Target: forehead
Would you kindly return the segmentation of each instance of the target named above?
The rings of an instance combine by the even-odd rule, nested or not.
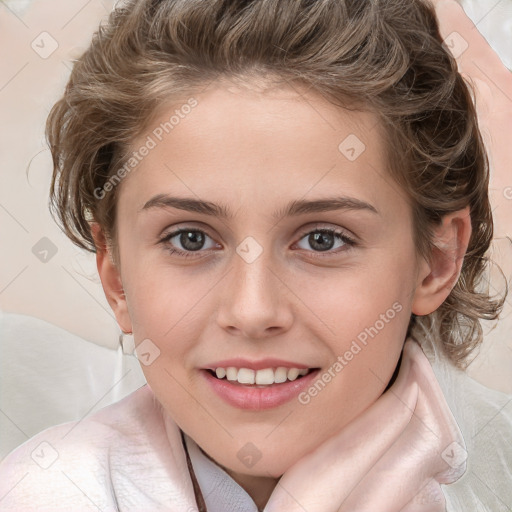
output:
[[[271,200],[278,201],[288,195],[293,199],[315,193],[332,195],[333,189],[346,195],[357,195],[363,200],[375,203],[393,199],[392,194],[404,195],[388,173],[386,153],[377,116],[369,111],[350,110],[334,105],[319,95],[296,85],[267,88],[229,83],[214,83],[193,97],[161,106],[156,112],[147,129],[131,146],[135,150],[151,140],[151,148],[123,184],[131,204],[140,207],[153,195],[160,193],[174,193],[235,203],[233,208],[257,201],[262,205]]]
[[[370,141],[376,151],[380,150],[381,143],[376,115],[368,111],[356,110],[356,105],[337,106],[331,103],[317,93],[297,84],[265,87],[257,84],[222,82],[212,84],[195,96],[198,105],[172,131],[175,142],[181,141],[180,131],[183,137],[191,135],[205,144],[210,142],[212,152],[215,147],[224,147],[251,149],[254,157],[275,149],[282,153],[288,149],[297,154],[303,152],[311,156],[312,143],[320,151],[338,156],[340,149],[337,144],[349,135]],[[163,106],[156,114],[153,127],[169,118],[169,109]],[[174,103],[170,110],[181,110]],[[237,151],[231,151],[232,156],[236,156]],[[304,145],[303,141],[311,141]]]

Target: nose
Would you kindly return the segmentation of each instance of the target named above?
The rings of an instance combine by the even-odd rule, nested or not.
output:
[[[256,260],[249,263],[236,253],[233,258],[232,268],[226,277],[226,281],[221,291],[218,313],[218,324],[231,334],[243,337],[252,340],[267,338],[282,333],[289,329],[293,321],[293,310],[292,305],[289,301],[291,294],[278,270],[273,268],[264,251]]]

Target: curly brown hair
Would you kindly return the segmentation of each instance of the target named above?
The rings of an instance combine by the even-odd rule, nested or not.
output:
[[[487,157],[478,127],[471,89],[458,72],[455,60],[443,46],[433,6],[422,0],[131,0],[111,13],[107,23],[99,27],[88,49],[75,63],[63,97],[53,107],[47,121],[47,137],[53,157],[54,170],[50,193],[50,206],[63,230],[76,245],[95,252],[90,222],[97,221],[115,252],[116,202],[121,186],[115,187],[101,199],[97,193],[130,156],[130,144],[143,131],[159,105],[193,94],[210,82],[225,77],[250,81],[264,75],[275,77],[275,81],[302,84],[343,108],[354,105],[378,114],[387,143],[388,171],[411,200],[418,253],[428,258],[432,250],[432,229],[445,214],[470,206],[472,234],[459,279],[444,303],[432,314],[422,317],[412,315],[408,333],[419,337],[421,330],[431,330],[452,362],[463,369],[472,350],[483,340],[480,319],[497,319],[506,297],[492,298],[481,286],[488,261],[486,254],[493,237],[493,225],[488,193],[489,172]]]

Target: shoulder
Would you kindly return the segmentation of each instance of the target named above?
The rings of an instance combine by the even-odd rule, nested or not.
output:
[[[446,399],[464,437],[467,453],[467,470],[460,480],[444,488],[449,510],[477,510],[485,512],[508,512],[512,499],[512,396],[486,387],[446,362],[434,362],[433,367]]]
[[[114,461],[127,461],[133,452],[140,453],[140,445],[148,445],[158,426],[163,429],[159,407],[149,387],[145,385],[118,402],[114,403],[79,421],[64,423],[47,429],[39,433],[8,454],[0,464],[0,509],[5,510],[79,510],[96,509],[109,510],[112,497],[108,491],[111,487],[111,466]]]

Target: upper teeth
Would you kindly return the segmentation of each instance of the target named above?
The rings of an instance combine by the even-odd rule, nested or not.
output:
[[[256,371],[251,369],[245,368],[227,367],[229,368],[216,368],[215,372],[217,377],[221,379],[225,377],[230,381],[236,381],[242,384],[270,385],[276,383],[282,383],[288,380],[293,381],[300,376],[306,375],[309,369],[288,368],[282,367],[261,369]]]

